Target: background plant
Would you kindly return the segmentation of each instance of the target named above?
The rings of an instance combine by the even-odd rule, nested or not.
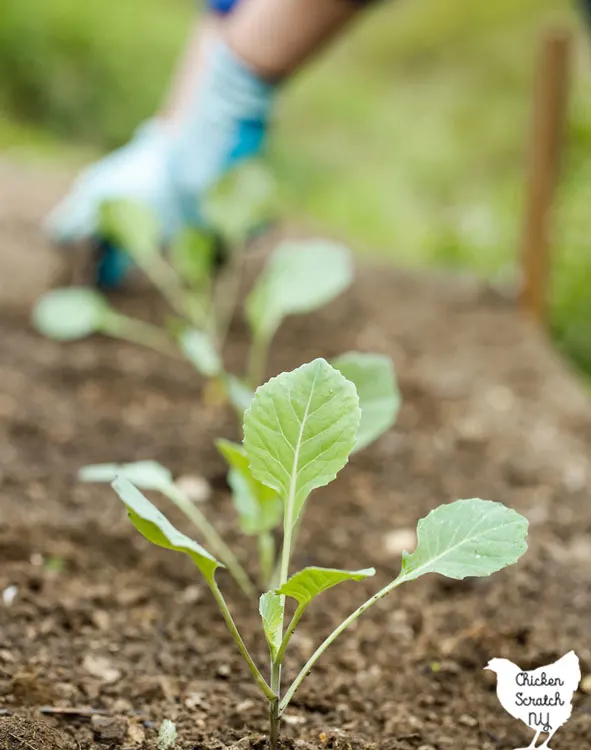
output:
[[[292,574],[290,568],[294,539],[303,510],[312,491],[330,483],[344,466],[357,443],[361,412],[355,386],[324,360],[318,359],[291,372],[281,374],[259,388],[244,416],[244,452],[251,478],[278,494],[282,504],[283,539],[278,583],[260,596],[259,609],[269,652],[269,677],[268,681],[255,662],[243,640],[216,580],[216,570],[224,565],[200,545],[177,530],[126,477],[120,475],[113,483],[113,487],[125,505],[131,522],[145,538],[157,545],[189,555],[206,580],[233,637],[253,677],[269,704],[270,748],[277,748],[280,719],[298,688],[323,653],[344,630],[374,604],[399,586],[428,573],[437,573],[457,580],[472,576],[486,576],[517,561],[526,550],[527,520],[502,504],[479,499],[461,500],[437,508],[419,522],[417,529],[417,547],[413,553],[403,552],[400,573],[353,612],[322,641],[286,690],[282,689],[281,673],[283,660],[291,638],[308,605],[325,590],[343,582],[361,580],[375,575],[372,568],[354,571],[309,567]],[[288,621],[286,599],[295,599],[296,607]]]
[[[326,240],[283,241],[276,246],[246,300],[245,309],[252,340],[247,373],[241,377],[227,371],[224,365],[224,346],[238,300],[247,239],[252,227],[269,221],[274,214],[274,186],[269,174],[258,160],[243,165],[224,177],[207,196],[204,207],[204,222],[213,232],[186,229],[173,239],[167,253],[163,256],[157,221],[148,208],[132,201],[120,200],[105,202],[101,208],[101,235],[126,252],[166,302],[170,310],[169,318],[162,327],[122,315],[111,307],[104,296],[93,290],[74,287],[51,290],[39,300],[33,312],[34,323],[41,333],[57,340],[74,340],[97,332],[131,341],[167,354],[182,353],[204,377],[213,381],[241,414],[250,400],[253,389],[264,379],[271,340],[285,317],[312,311],[334,299],[351,284],[354,271],[350,252],[342,244]],[[224,258],[220,257],[219,236],[224,239]]]
[[[268,221],[273,214],[273,184],[268,174],[258,162],[246,164],[222,180],[207,198],[206,211],[210,225],[220,228],[229,251],[221,280],[216,276],[216,242],[212,235],[194,231],[183,232],[172,244],[165,258],[161,252],[157,223],[148,209],[127,201],[106,202],[102,211],[103,234],[127,251],[167,303],[173,313],[165,328],[123,315],[111,307],[105,297],[93,289],[71,288],[52,290],[39,300],[32,315],[36,328],[56,340],[75,340],[97,332],[149,347],[169,356],[184,355],[213,387],[214,397],[225,396],[240,416],[251,401],[254,388],[264,379],[272,339],[286,316],[308,313],[331,301],[348,287],[354,277],[350,251],[336,243],[324,240],[285,241],[278,243],[245,300],[245,315],[252,337],[246,376],[228,372],[224,365],[224,345],[238,298],[246,239],[253,224]],[[280,521],[280,503],[276,496],[250,476],[242,447],[222,440],[217,445],[229,467],[228,479],[242,531],[258,539],[261,582],[267,586],[277,566],[273,532]],[[333,362],[358,388],[363,415],[356,450],[368,446],[394,423],[400,402],[393,365],[386,356],[350,351]],[[122,467],[94,466],[81,473],[84,481],[112,481],[115,469],[128,472],[145,488],[157,490],[174,502],[192,521],[213,550],[228,567],[245,593],[255,590],[243,568],[203,515],[173,483],[168,470],[151,461]]]
[[[527,154],[533,72],[539,34],[551,24],[565,25],[575,31],[576,49],[564,166],[558,199],[551,314],[554,339],[587,373],[591,372],[590,326],[591,316],[591,257],[588,251],[588,206],[591,199],[591,122],[589,38],[575,0],[501,0],[489,4],[462,0],[418,0],[412,3],[382,3],[285,91],[273,142],[273,162],[289,219],[313,223],[390,263],[467,268],[502,280],[514,276],[522,224],[523,168]],[[195,0],[88,0],[82,4],[66,0],[3,0],[0,30],[0,148],[23,152],[27,158],[53,158],[60,170],[65,162],[79,165],[127,139],[136,125],[160,106],[163,91],[195,10]],[[347,90],[337,84],[346,78]]]

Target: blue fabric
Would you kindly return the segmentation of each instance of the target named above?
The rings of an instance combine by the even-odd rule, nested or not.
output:
[[[130,256],[125,252],[121,250],[109,243],[103,241],[99,241],[99,255],[95,272],[95,280],[96,284],[100,289],[109,290],[113,290],[120,286],[132,264]]]
[[[233,10],[240,0],[208,0],[208,8],[212,11],[221,14],[227,14]]]
[[[188,225],[200,225],[199,199],[227,171],[243,160],[256,156],[262,148],[277,85],[267,82],[235,56],[224,43],[220,42],[211,52],[207,72],[196,97],[179,130],[170,155],[169,171],[183,222]]]

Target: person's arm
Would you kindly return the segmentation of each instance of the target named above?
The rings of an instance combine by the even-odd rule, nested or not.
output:
[[[312,55],[316,53],[350,21],[354,18],[365,3],[352,0],[243,0],[227,20],[223,28],[222,34],[232,51],[261,76],[275,80],[284,78],[302,66]]]
[[[59,243],[71,243],[97,234],[99,211],[102,201],[123,198],[142,203],[150,208],[159,221],[163,240],[170,240],[186,225],[202,225],[200,204],[203,194],[228,170],[240,161],[258,155],[263,148],[278,84],[299,68],[341,30],[368,4],[368,0],[211,0],[207,19],[198,21],[162,109],[148,125],[141,128],[129,144],[92,166],[83,173],[66,199],[52,212],[47,224],[51,236]]]

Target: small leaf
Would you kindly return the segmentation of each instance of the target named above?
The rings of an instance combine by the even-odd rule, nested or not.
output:
[[[186,283],[193,287],[201,287],[209,281],[214,261],[214,241],[211,236],[193,229],[186,229],[175,238],[170,249],[170,260],[173,266]]]
[[[160,490],[173,482],[172,475],[170,471],[155,461],[140,461],[132,463],[122,464],[109,463],[84,466],[78,473],[78,479],[83,482],[92,483],[112,483],[118,476],[123,477],[137,487],[146,490]]]
[[[528,526],[527,519],[500,503],[476,499],[466,499],[439,506],[417,523],[417,549],[411,554],[404,552],[400,577],[406,580],[413,580],[424,574],[434,572],[455,579],[461,579],[471,576],[486,576],[516,562],[527,549],[526,541]]]
[[[182,552],[189,555],[206,579],[212,582],[216,568],[225,567],[196,542],[178,531],[168,520],[133,484],[123,477],[119,477],[111,484],[114,489],[127,508],[129,517],[136,529],[149,541],[156,545],[172,550]]]
[[[179,334],[178,338],[180,346],[184,354],[195,366],[200,373],[205,377],[212,378],[220,374],[222,367],[222,362],[210,337],[207,333],[194,329],[186,329]]]
[[[353,267],[349,250],[338,243],[324,240],[284,241],[273,252],[266,267],[246,301],[247,318],[255,338],[268,339],[274,334],[285,316],[310,312],[329,302],[344,291],[351,284],[353,277]]]
[[[359,403],[355,387],[323,359],[317,359],[291,372],[281,374],[257,389],[251,405],[244,415],[244,446],[252,474],[259,481],[277,491],[285,502],[285,517],[295,523],[310,492],[314,489],[328,484],[344,466],[355,443],[360,417]]]
[[[282,629],[283,624],[284,602],[284,598],[271,591],[269,591],[261,595],[259,603],[259,611],[262,619],[264,632],[271,652],[272,658],[275,659],[280,648],[283,636]]]
[[[350,352],[333,359],[331,364],[355,385],[360,400],[361,418],[355,451],[361,450],[376,440],[394,424],[400,407],[401,400],[392,362],[388,357],[377,354]]]
[[[50,291],[41,297],[34,308],[32,317],[33,323],[38,331],[49,338],[66,341],[80,339],[102,330],[103,325],[109,316],[111,311],[107,302],[100,294],[90,289],[81,287],[70,287]]]
[[[317,567],[307,567],[293,575],[281,588],[277,589],[275,593],[294,598],[300,606],[305,607],[317,596],[328,589],[342,582],[349,581],[359,581],[375,575],[375,569],[371,568],[354,571],[349,571]]]
[[[157,221],[151,210],[146,206],[140,203],[126,199],[118,199],[102,202],[100,209],[100,230],[103,237],[112,242],[135,258],[140,264],[151,257],[160,253],[160,234]]]
[[[251,229],[270,220],[277,212],[276,198],[277,190],[271,174],[260,161],[251,159],[243,162],[222,177],[204,198],[204,213],[210,224],[218,230],[233,243],[243,243]]]
[[[233,503],[238,514],[242,532],[248,535],[259,535],[270,531],[280,524],[283,513],[283,504],[277,493],[272,489],[259,482],[252,476],[244,449],[240,445],[221,439],[216,441],[216,446],[230,467],[228,482],[232,490]]]
[[[234,375],[229,374],[225,376],[224,381],[228,399],[232,405],[238,412],[243,413],[251,404],[254,393],[246,384]]]

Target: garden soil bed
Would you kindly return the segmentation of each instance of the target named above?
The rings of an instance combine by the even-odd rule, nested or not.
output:
[[[321,638],[369,594],[397,574],[401,550],[417,520],[442,501],[475,496],[503,501],[529,516],[530,550],[517,566],[487,579],[453,582],[432,575],[403,588],[376,606],[325,654],[296,696],[283,724],[286,747],[412,750],[505,750],[530,743],[531,732],[501,709],[491,674],[482,671],[490,657],[507,657],[527,669],[547,664],[573,648],[580,655],[583,675],[591,674],[591,453],[591,408],[582,387],[542,339],[517,317],[512,302],[473,280],[363,268],[352,290],[322,312],[288,322],[277,338],[269,373],[353,349],[388,353],[395,361],[404,403],[397,425],[376,444],[353,459],[334,484],[311,497],[294,566],[377,567],[376,579],[331,590],[309,610],[294,641],[284,674],[288,681]],[[36,271],[52,266],[36,225],[61,181],[2,168],[0,192],[8,197],[0,208],[0,267],[2,271],[0,374],[0,592],[0,747],[8,750],[112,747],[155,748],[156,728],[164,717],[177,722],[182,749],[264,748],[265,708],[207,591],[187,559],[146,545],[128,523],[121,505],[108,487],[78,485],[77,468],[91,462],[156,459],[181,476],[205,476],[214,492],[204,507],[252,568],[252,545],[238,535],[225,485],[223,464],[213,445],[214,436],[239,437],[226,409],[203,405],[201,384],[189,365],[101,338],[62,346],[42,339],[30,329],[26,312]],[[584,750],[591,735],[591,685],[574,695],[574,713],[552,742],[556,750]],[[244,601],[226,575],[219,576],[248,644],[261,662],[266,658],[255,602]],[[129,310],[153,317],[158,306],[150,295],[134,293],[120,301]],[[239,364],[245,356],[245,328],[238,320],[232,330],[228,358]]]

